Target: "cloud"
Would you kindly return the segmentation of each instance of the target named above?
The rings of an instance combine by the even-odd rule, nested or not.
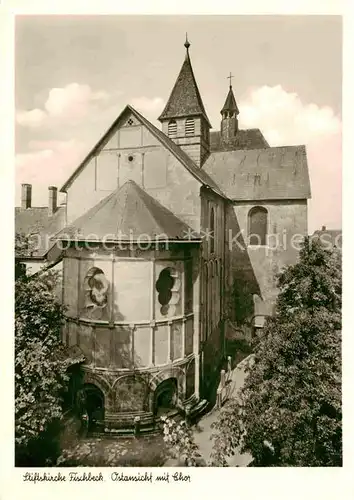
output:
[[[18,124],[27,127],[33,128],[42,126],[56,120],[61,120],[70,123],[75,123],[83,119],[90,113],[94,112],[98,104],[109,100],[109,95],[103,91],[93,91],[89,85],[75,83],[71,83],[61,88],[52,88],[49,92],[42,110],[37,108],[29,111],[19,111],[16,116]]]
[[[148,118],[152,121],[156,121],[157,116],[161,113],[164,105],[164,100],[160,97],[149,98],[144,96],[140,97],[134,98],[132,100],[132,106],[140,112],[145,115],[146,114]]]
[[[16,169],[16,198],[19,199],[21,183],[28,183],[33,184],[33,205],[47,205],[47,189],[49,185],[57,185],[59,189],[62,184],[71,174],[78,165],[87,149],[85,144],[75,140],[63,141],[51,140],[49,141],[30,141],[29,146],[29,152],[17,154],[15,159]]]
[[[47,116],[45,112],[37,108],[30,111],[22,111],[17,113],[16,116],[17,123],[22,126],[32,128],[36,128],[41,126],[45,120]]]
[[[259,128],[271,146],[305,144],[307,148],[307,154],[310,174],[312,193],[312,199],[309,203],[309,232],[324,225],[334,228],[341,227],[341,166],[342,162],[341,151],[342,125],[340,118],[335,115],[332,108],[325,106],[321,107],[313,103],[304,103],[296,93],[289,93],[279,85],[272,87],[265,86],[251,90],[244,100],[239,104],[240,114],[240,128]]]

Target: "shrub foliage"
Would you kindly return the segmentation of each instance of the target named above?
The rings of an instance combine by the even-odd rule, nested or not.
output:
[[[340,466],[342,462],[341,355],[341,256],[339,252],[326,250],[317,242],[306,239],[300,252],[299,262],[287,268],[279,277],[280,292],[277,301],[275,315],[267,321],[263,334],[254,347],[253,361],[248,370],[247,378],[238,398],[228,402],[215,425],[213,460],[214,465],[226,466],[228,458],[238,449],[252,454],[254,466]]]

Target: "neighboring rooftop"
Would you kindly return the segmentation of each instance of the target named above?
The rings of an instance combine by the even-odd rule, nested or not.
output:
[[[54,242],[49,240],[49,237],[55,235],[65,224],[65,206],[60,205],[52,216],[49,216],[48,207],[32,207],[25,209],[19,207],[15,207],[15,233],[27,236],[32,235],[37,235],[33,238],[34,248],[26,257],[39,258],[43,257],[54,244]]]
[[[342,249],[342,229],[327,229],[326,226],[322,226],[321,230],[316,230],[310,238],[319,238],[320,242],[327,246]]]
[[[129,240],[136,241],[140,235],[147,235],[152,241],[163,234],[170,240],[182,240],[192,233],[191,228],[153,198],[134,182],[130,179],[122,187],[117,189],[59,233],[56,238],[64,240],[73,239],[80,241],[85,241],[95,235],[95,240],[114,241],[125,241]]]
[[[19,233],[27,235],[42,230],[48,223],[48,207],[32,207],[25,209],[19,207],[15,207],[15,233]]]
[[[249,150],[242,150],[212,153],[205,163],[203,168],[214,180],[227,197],[234,200],[299,199],[307,199],[311,197],[309,176],[305,146],[288,146],[283,147]]]

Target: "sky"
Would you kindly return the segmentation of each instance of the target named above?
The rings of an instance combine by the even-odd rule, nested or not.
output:
[[[341,229],[341,164],[342,114],[341,110],[342,68],[342,25],[340,16],[111,16],[17,16],[16,21],[15,46],[16,158],[16,205],[20,205],[20,183],[31,182],[33,206],[47,205],[48,185],[62,185],[126,105],[130,104],[154,123],[167,100],[177,77],[185,55],[184,41],[186,31],[191,44],[190,54],[195,75],[213,130],[220,127],[220,112],[228,91],[228,74],[232,72],[234,93],[240,110],[239,121],[240,128],[260,128],[271,146],[306,144],[313,198],[309,203],[309,232],[324,226]]]

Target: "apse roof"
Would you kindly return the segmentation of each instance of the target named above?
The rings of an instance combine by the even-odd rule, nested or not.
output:
[[[199,236],[191,228],[153,198],[133,181],[129,180],[121,187],[117,189],[67,227],[58,233],[57,239],[66,240],[74,239],[80,241],[134,241],[138,240],[144,242],[144,238],[153,241],[157,240],[162,241],[167,239],[172,241],[193,239],[200,240]]]

